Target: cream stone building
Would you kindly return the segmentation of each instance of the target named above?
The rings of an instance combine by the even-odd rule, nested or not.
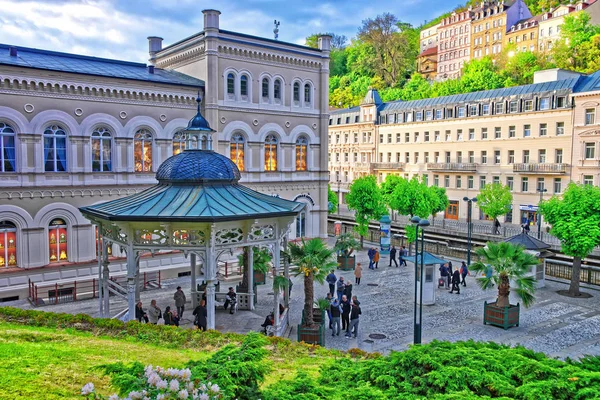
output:
[[[2,162],[0,204],[0,299],[26,297],[28,282],[50,282],[91,278],[98,275],[96,229],[79,213],[78,208],[134,193],[156,183],[155,174],[162,161],[186,148],[179,132],[195,114],[198,93],[203,98],[202,111],[216,132],[215,150],[233,159],[242,172],[242,183],[259,191],[306,204],[305,210],[290,228],[289,237],[326,235],[328,173],[326,152],[328,115],[328,69],[330,37],[322,35],[317,49],[221,30],[218,11],[206,10],[204,30],[198,34],[163,49],[161,38],[149,37],[150,65],[10,46],[0,45],[0,129]],[[142,257],[141,270],[171,269],[171,275],[190,267],[179,252],[152,257]],[[112,248],[111,273],[119,274],[125,268],[119,248]]]
[[[585,0],[567,4],[563,4],[549,10],[544,11],[540,16],[539,27],[539,40],[538,47],[540,52],[547,52],[551,50],[554,43],[560,39],[560,31],[561,27],[564,22],[564,17],[572,13],[585,10],[591,17],[592,24],[600,24],[600,2],[596,0]]]
[[[470,42],[472,13],[470,9],[453,13],[449,16],[443,19],[439,25],[438,30],[439,41],[438,50],[438,71],[437,80],[455,79],[460,77],[463,65],[470,60],[471,40]]]
[[[465,196],[474,198],[485,184],[498,182],[510,186],[514,198],[511,212],[500,220],[520,225],[525,220],[537,221],[537,206],[542,190],[545,197],[562,193],[569,181],[598,185],[599,164],[598,149],[600,136],[596,135],[596,115],[599,98],[598,73],[587,77],[561,69],[536,72],[535,84],[516,87],[422,100],[389,102],[379,106],[376,127],[376,158],[371,169],[381,183],[389,173],[406,177],[423,176],[429,184],[446,188],[450,204],[443,217],[450,219],[467,218],[467,204],[462,200]],[[345,125],[330,126],[330,131],[344,131]],[[475,205],[474,218],[486,218]],[[337,148],[330,146],[331,157],[337,158]],[[348,163],[349,175],[352,176],[352,163]],[[332,112],[332,121],[336,120],[337,112]]]

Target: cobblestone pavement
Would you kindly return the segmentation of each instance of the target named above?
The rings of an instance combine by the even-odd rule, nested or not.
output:
[[[520,326],[505,330],[496,327],[483,325],[483,302],[495,301],[496,293],[494,289],[484,292],[476,283],[474,277],[467,277],[467,287],[462,287],[459,295],[450,293],[444,288],[437,289],[435,306],[423,306],[423,343],[436,339],[454,341],[473,339],[477,341],[491,341],[512,345],[519,344],[558,358],[578,358],[587,354],[600,356],[600,310],[597,306],[597,297],[600,293],[593,290],[583,289],[595,296],[588,299],[574,299],[558,295],[555,291],[568,288],[564,283],[546,281],[546,287],[536,291],[536,303],[528,309],[521,308]],[[409,261],[408,267],[388,267],[389,256],[382,256],[378,269],[369,271],[366,250],[357,253],[357,262],[363,263],[363,277],[360,285],[354,285],[352,293],[360,299],[362,312],[357,339],[347,339],[343,335],[332,337],[327,330],[326,347],[344,350],[357,347],[367,351],[387,352],[406,349],[413,341],[414,267]],[[273,295],[269,279],[266,285],[258,286],[258,303],[255,311],[239,311],[233,316],[218,306],[216,317],[216,329],[243,333],[260,330],[264,318],[273,308]],[[167,306],[174,307],[173,294],[177,286],[189,287],[189,277],[165,281],[162,289],[142,292],[141,298],[146,308],[151,299],[156,299],[162,310]],[[290,305],[291,310],[289,337],[295,341],[303,303],[303,278],[295,276]],[[98,300],[87,300],[68,304],[44,306],[38,309],[46,311],[97,314]],[[188,294],[188,309],[184,314],[183,327],[191,327],[191,301]],[[111,299],[111,309],[113,313],[126,307],[125,302]],[[328,290],[327,285],[316,284],[316,297],[325,296]],[[336,275],[355,282],[353,272],[336,271]],[[372,339],[371,334],[383,334],[385,339]],[[32,308],[28,303],[21,302],[15,305],[25,308]],[[513,303],[519,301],[513,293],[511,299]],[[235,286],[232,282],[221,286]],[[334,239],[330,237],[329,242],[333,244]]]

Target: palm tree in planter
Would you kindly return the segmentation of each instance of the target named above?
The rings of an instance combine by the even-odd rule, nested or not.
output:
[[[528,274],[532,267],[539,264],[538,258],[527,252],[524,247],[505,242],[488,242],[486,247],[476,249],[476,253],[479,257],[479,261],[471,265],[470,269],[477,273],[482,273],[486,276],[476,279],[483,290],[498,286],[498,296],[495,303],[484,303],[484,323],[502,327],[506,329],[512,326],[518,326],[520,305],[511,305],[509,299],[511,280],[516,286],[515,293],[520,297],[525,307],[529,307],[534,302],[535,282],[535,278]]]
[[[336,263],[333,258],[334,250],[330,249],[320,238],[314,238],[307,241],[303,240],[299,243],[289,243],[289,251],[291,258],[293,264],[297,265],[297,275],[303,275],[304,279],[304,292],[305,296],[304,305],[304,318],[303,323],[298,326],[298,340],[308,343],[319,344],[324,345],[324,333],[322,325],[315,324],[313,316],[314,290],[314,281],[323,283],[327,274],[336,267]]]
[[[338,253],[337,262],[341,270],[354,270],[355,266],[355,256],[352,256],[354,249],[359,247],[360,243],[349,233],[344,233],[337,237],[334,249]]]
[[[253,280],[255,285],[265,284],[266,280],[266,275],[269,269],[272,258],[267,248],[253,247],[253,266],[254,278]],[[238,257],[239,264],[243,266],[243,275],[242,282],[240,286],[242,288],[247,288],[248,284],[248,251],[245,247],[244,250]]]

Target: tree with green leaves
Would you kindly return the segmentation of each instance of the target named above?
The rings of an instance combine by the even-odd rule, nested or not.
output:
[[[435,218],[435,215],[447,209],[449,205],[449,200],[445,188],[436,186],[430,186],[429,189],[430,192],[431,212],[432,217]]]
[[[560,39],[552,48],[551,55],[556,63],[557,67],[567,69],[584,72],[588,72],[588,67],[586,64],[586,53],[594,49],[592,38],[600,33],[600,25],[592,25],[590,16],[586,11],[581,11],[564,16],[564,22],[561,26]]]
[[[338,193],[334,192],[331,188],[331,185],[328,185],[328,212],[329,214],[333,214],[337,212],[338,208]]]
[[[560,240],[563,253],[573,257],[571,281],[569,291],[569,296],[580,296],[580,276],[582,259],[588,256],[596,246],[600,246],[600,188],[590,185],[581,185],[574,183],[570,183],[561,198],[556,195],[549,199],[540,203],[540,211],[544,219],[551,227],[550,233]]]
[[[364,238],[368,231],[368,225],[370,220],[379,220],[386,212],[385,203],[381,192],[377,184],[375,176],[370,175],[354,180],[350,187],[348,195],[346,197],[348,208],[355,211],[355,219],[357,223],[355,229],[361,238],[361,247],[363,246]]]
[[[501,307],[506,307],[510,305],[510,282],[512,281],[516,283],[515,293],[521,298],[525,307],[529,307],[535,300],[534,294],[536,287],[534,277],[527,275],[532,267],[540,263],[539,259],[526,251],[524,247],[505,242],[488,242],[486,246],[477,249],[476,253],[479,257],[478,261],[470,266],[471,270],[477,273],[483,273],[487,276],[476,279],[483,290],[485,290],[497,285],[498,289],[498,296],[496,302],[496,306]],[[489,271],[490,267],[492,270],[490,275]]]
[[[327,246],[325,242],[319,238],[315,238],[305,241],[303,238],[300,244],[292,242],[288,244],[292,263],[298,267],[297,274],[304,276],[304,292],[305,296],[304,307],[304,325],[310,327],[314,326],[313,310],[314,296],[314,281],[323,283],[327,274],[332,270],[336,268],[337,263],[334,259],[335,252]]]
[[[495,220],[499,216],[507,214],[511,210],[512,206],[513,197],[509,187],[498,183],[494,183],[492,184],[487,184],[482,188],[477,196],[477,202],[481,211],[486,215]],[[494,233],[494,225],[492,229]]]

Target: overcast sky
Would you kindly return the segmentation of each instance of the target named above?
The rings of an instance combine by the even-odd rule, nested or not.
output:
[[[279,40],[304,44],[304,38],[311,33],[330,32],[346,35],[349,39],[355,36],[362,20],[387,11],[396,15],[399,19],[417,25],[455,7],[448,0],[381,0],[377,1],[335,0],[326,1],[304,0],[222,0],[216,1],[192,0],[0,0],[0,43],[142,62],[147,60],[147,36],[162,36],[165,46],[202,30],[203,20],[201,9],[212,8],[222,11],[220,28],[269,38],[273,38],[273,23],[275,19],[281,22]]]

